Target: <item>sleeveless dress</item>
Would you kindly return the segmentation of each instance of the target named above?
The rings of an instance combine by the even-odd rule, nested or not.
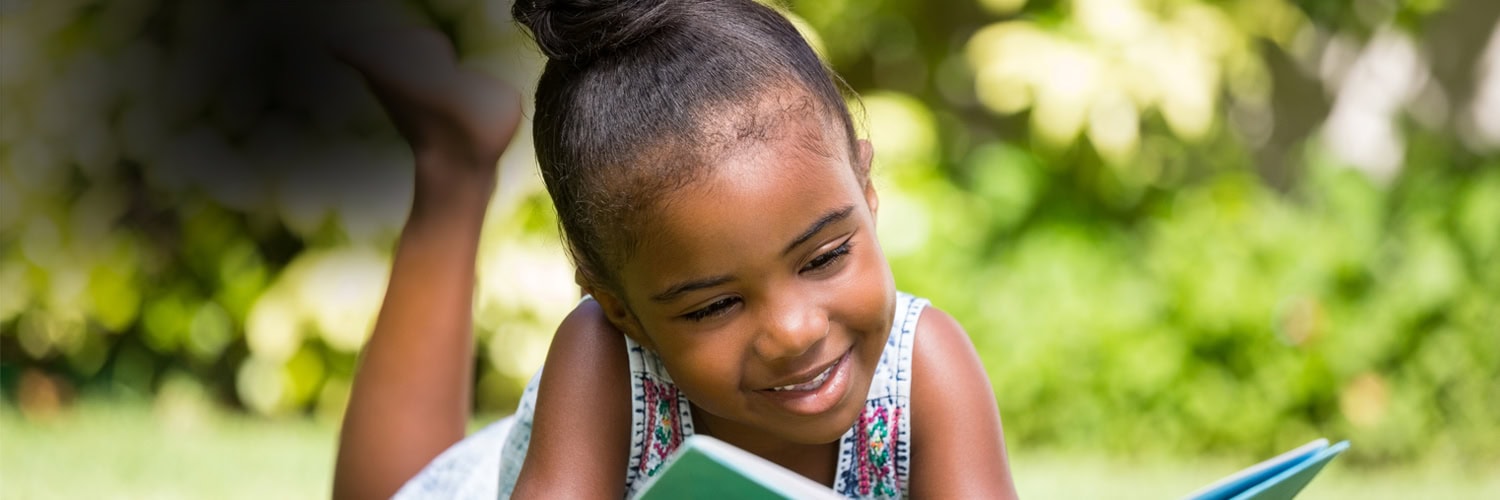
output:
[[[918,318],[928,304],[927,300],[898,292],[891,332],[875,371],[865,407],[855,424],[841,436],[833,491],[850,498],[905,498],[909,466],[911,362]],[[409,481],[394,496],[399,499],[440,498],[490,499],[509,498],[528,448],[539,373],[529,383],[515,414],[488,426],[446,450]],[[658,357],[627,338],[633,395],[631,456],[624,476],[627,498],[633,497],[646,480],[658,473],[672,452],[694,431],[689,401],[674,385]]]

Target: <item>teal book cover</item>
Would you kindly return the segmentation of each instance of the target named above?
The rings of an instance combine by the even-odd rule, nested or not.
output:
[[[689,437],[673,455],[664,469],[645,484],[637,498],[643,500],[661,500],[691,498],[710,498],[714,500],[830,499],[842,498],[828,488],[760,457],[708,436],[696,435]]]

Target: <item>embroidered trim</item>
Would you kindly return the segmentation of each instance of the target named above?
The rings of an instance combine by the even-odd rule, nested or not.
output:
[[[863,450],[863,453],[857,453],[855,466],[858,480],[857,491],[860,496],[900,497],[900,488],[895,470],[894,450],[896,446],[894,429],[900,424],[901,408],[897,406],[890,410],[884,405],[872,400],[861,415],[857,423],[856,450]]]
[[[642,377],[641,381],[645,404],[646,432],[643,452],[638,463],[638,471],[645,474],[645,477],[652,477],[658,472],[668,457],[682,442],[683,436],[681,419],[676,417],[680,414],[678,392],[674,385],[659,383],[647,377]]]

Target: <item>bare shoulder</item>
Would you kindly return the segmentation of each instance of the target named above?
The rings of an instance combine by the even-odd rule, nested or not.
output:
[[[629,363],[623,335],[608,323],[597,303],[591,300],[582,302],[561,323],[549,349],[538,391],[530,445],[514,494],[515,498],[589,497],[621,497],[624,493],[624,478],[630,443],[630,406]]]
[[[952,316],[930,305],[921,314],[913,347],[912,412],[912,449],[911,490],[913,498],[1014,498],[1016,494],[1010,473],[998,408],[993,390],[978,354],[965,330]]]
[[[954,409],[951,400],[955,398],[973,399],[974,405],[964,405],[964,410],[994,415],[998,423],[998,411],[992,389],[977,352],[964,328],[949,314],[934,306],[927,306],[919,317],[913,349],[913,374],[912,389],[913,411],[931,416],[915,422],[941,427],[944,420],[967,416],[943,414]],[[929,405],[944,412],[924,412]]]
[[[599,304],[592,300],[583,300],[560,323],[550,348],[547,361],[550,362],[557,358],[561,361],[571,361],[574,356],[597,356],[596,361],[616,361],[623,367],[628,368],[628,358],[626,354],[624,336],[607,321]],[[627,374],[621,372],[622,378]]]
[[[961,357],[972,357],[975,363],[979,362],[978,355],[965,329],[949,314],[935,306],[929,305],[923,309],[917,324],[917,338],[914,348],[914,362],[921,361],[924,357],[937,362],[938,365],[947,365],[946,360],[954,360]]]
[[[994,394],[978,354],[966,330],[950,315],[935,306],[927,306],[918,319],[916,339],[913,348],[913,397],[915,402],[937,399],[946,399],[951,396],[978,397],[998,415],[998,410],[994,408]]]

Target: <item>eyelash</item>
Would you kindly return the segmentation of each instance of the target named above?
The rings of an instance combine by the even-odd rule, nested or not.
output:
[[[735,304],[733,303],[739,299],[732,297],[728,297],[714,302],[703,308],[684,314],[683,317],[692,321],[702,321],[711,317],[715,317],[722,314]]]
[[[691,321],[698,322],[722,315],[740,300],[736,297],[728,297],[714,302],[703,308],[686,313],[682,317]],[[849,254],[853,246],[852,242],[847,240],[837,248],[816,257],[803,268],[801,272],[810,272],[825,269],[832,265]]]
[[[820,270],[830,266],[850,253],[852,245],[851,241],[847,240],[836,248],[815,258],[802,268],[802,272],[808,272]]]

